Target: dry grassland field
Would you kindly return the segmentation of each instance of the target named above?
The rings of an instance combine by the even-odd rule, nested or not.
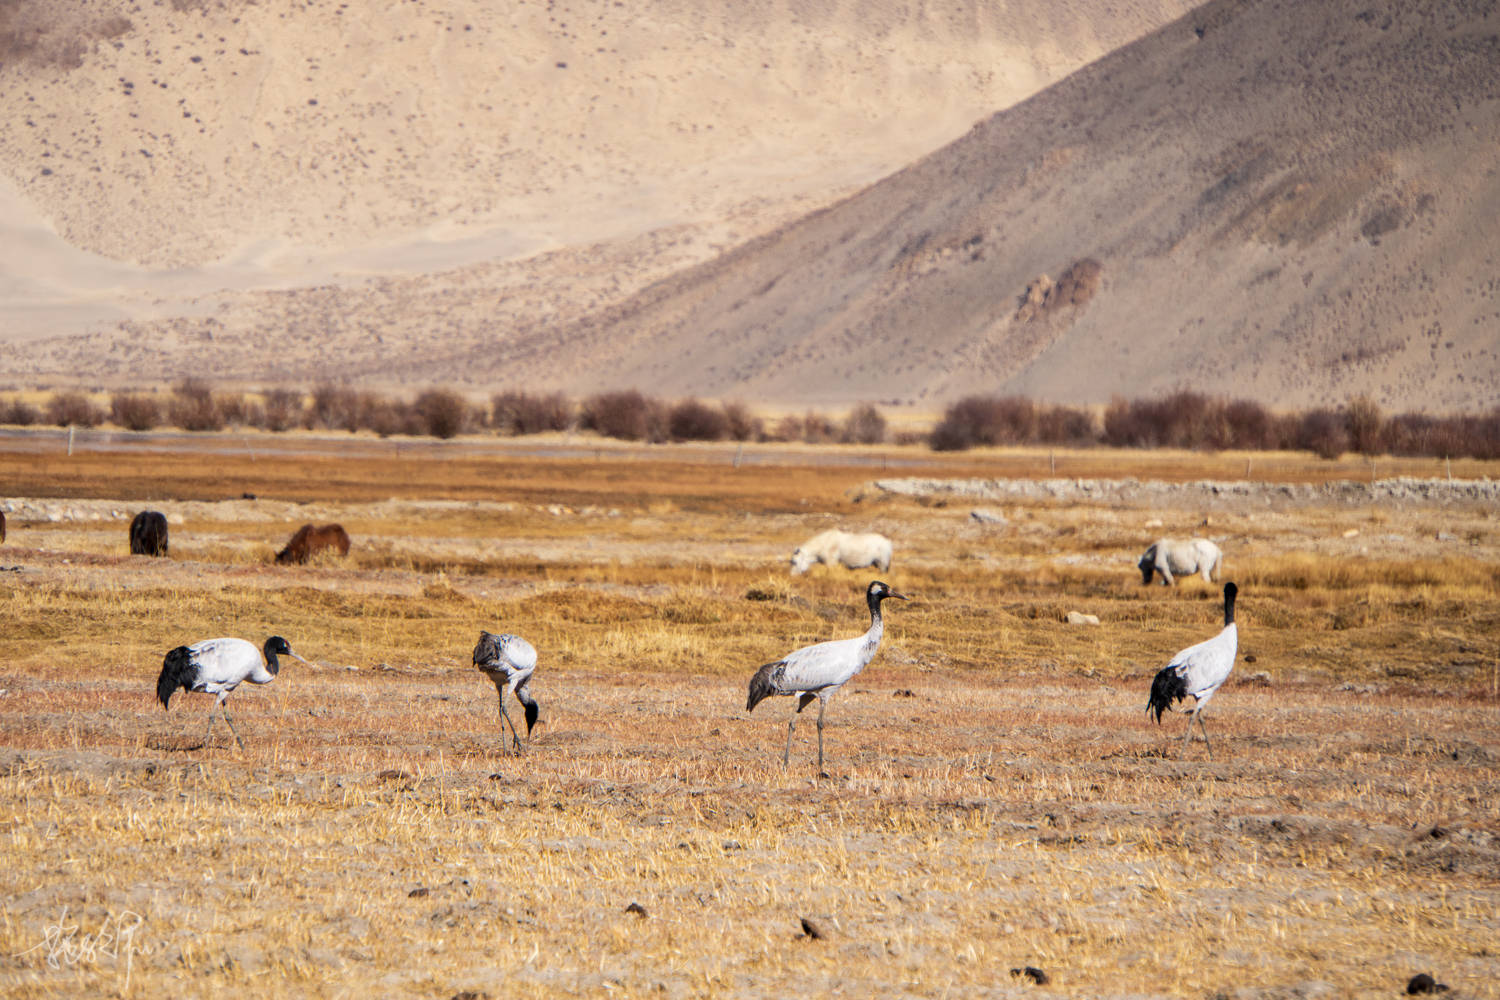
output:
[[[1500,559],[1497,507],[1451,491],[1442,462],[1319,462],[1301,455],[997,452],[945,456],[902,448],[634,447],[575,441],[422,443],[307,436],[79,435],[0,436],[0,501],[9,522],[0,562],[0,992],[7,996],[1214,997],[1396,997],[1423,971],[1462,997],[1500,997]],[[884,532],[896,542],[886,634],[876,660],[828,704],[827,778],[818,777],[812,710],[797,731],[789,769],[779,760],[792,700],[774,697],[746,714],[746,683],[757,666],[814,641],[863,632],[869,570],[786,571],[791,548],[829,526]],[[1240,659],[1206,713],[1213,759],[1200,738],[1178,754],[1186,715],[1144,716],[1150,679],[1174,652],[1220,630],[1218,585],[1142,586],[1135,559],[1159,535],[1214,538],[1239,589]],[[154,683],[169,648],[220,634],[262,641],[274,632],[308,660],[228,699],[244,752],[219,720],[204,743],[210,695],[179,693],[164,713]],[[480,630],[520,632],[537,646],[541,721],[524,756],[504,753],[492,684],[469,661]],[[299,524],[332,521],[353,536],[350,555],[287,568],[270,560]],[[170,557],[129,556],[128,521],[147,507],[168,515]],[[1400,475],[1442,480],[1385,500],[1317,490],[1319,483]],[[1033,492],[970,494],[911,480],[1034,480]],[[1456,481],[1500,476],[1496,464],[1453,463]],[[1191,482],[1247,480],[1254,488],[1205,492]],[[1098,625],[1065,623],[1070,610],[1099,617]]]

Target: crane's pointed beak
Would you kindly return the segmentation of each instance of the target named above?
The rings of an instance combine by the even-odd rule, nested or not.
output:
[[[896,591],[892,590],[888,592],[887,597],[903,600],[909,600],[908,596]]]

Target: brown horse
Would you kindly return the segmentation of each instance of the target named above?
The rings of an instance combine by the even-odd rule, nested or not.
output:
[[[146,510],[138,513],[131,522],[129,533],[130,550],[133,555],[164,556],[168,555],[168,524],[164,515],[156,511]]]
[[[285,547],[277,554],[275,561],[279,564],[304,564],[317,553],[329,549],[336,550],[340,556],[347,555],[350,547],[350,539],[344,528],[338,524],[316,525],[304,524],[292,537]]]

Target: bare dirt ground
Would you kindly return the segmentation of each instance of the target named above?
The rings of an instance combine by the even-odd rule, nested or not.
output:
[[[1415,972],[1430,972],[1460,997],[1500,997],[1500,725],[1500,528],[1492,505],[1435,500],[1206,507],[1191,488],[1151,496],[967,498],[935,490],[902,496],[873,485],[898,460],[939,481],[1050,472],[1053,455],[1006,451],[944,459],[898,449],[729,455],[706,449],[575,450],[564,456],[410,447],[399,460],[362,438],[341,459],[315,438],[276,458],[272,442],[203,437],[189,450],[164,436],[66,455],[4,443],[9,534],[0,551],[0,991],[7,995],[588,996],[1396,996]],[[756,666],[804,643],[859,632],[865,570],[785,574],[790,547],[828,524],[885,531],[897,544],[888,580],[914,599],[888,609],[887,639],[874,663],[829,704],[829,779],[815,776],[815,727],[800,725],[788,770],[778,761],[790,705],[781,698],[744,713],[745,681]],[[1218,586],[1142,587],[1133,560],[1159,534],[1214,537],[1240,590],[1241,662],[1207,713],[1213,756],[1198,739],[1180,756],[1181,714],[1156,727],[1142,713],[1150,677],[1174,651],[1219,629]],[[166,648],[209,635],[274,633],[311,661],[229,699],[245,753],[218,721],[205,745],[206,695],[179,695],[164,714],[152,686]],[[535,683],[543,720],[525,756],[502,752],[492,687],[468,662],[479,628],[523,632],[543,654]],[[1095,453],[1061,455],[1064,466],[1099,479],[1219,479],[1245,457]],[[270,555],[301,521],[340,520],[356,541],[350,557],[297,568],[270,566]],[[169,515],[170,558],[125,555],[128,517],[148,505]],[[1357,480],[1362,466],[1277,457],[1257,467],[1265,481]],[[1063,624],[1070,609],[1098,615],[1099,626]],[[1044,986],[1011,975],[1029,964],[1048,974]]]

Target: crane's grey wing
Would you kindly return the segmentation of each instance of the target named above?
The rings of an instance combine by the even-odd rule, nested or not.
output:
[[[482,630],[480,639],[473,652],[473,662],[475,666],[501,668],[526,673],[534,671],[537,661],[536,649],[525,639],[513,634],[493,634]]]
[[[537,652],[530,642],[514,634],[507,634],[501,637],[504,641],[503,650],[505,657],[519,670],[529,674],[534,670],[537,664]]]
[[[1194,694],[1217,687],[1223,683],[1232,668],[1237,648],[1237,631],[1230,625],[1218,635],[1180,651],[1166,667],[1182,676],[1187,693]]]
[[[198,641],[187,646],[195,659],[201,662],[212,660],[225,660],[252,655],[259,659],[260,651],[252,642],[235,637],[223,637]]]
[[[192,690],[214,693],[232,689],[245,679],[258,671],[263,673],[261,651],[252,642],[234,637],[222,637],[197,642],[187,646],[188,657],[194,668]]]
[[[858,670],[857,656],[864,637],[854,639],[830,640],[796,650],[785,657],[780,686],[783,691],[811,692],[845,684]]]

